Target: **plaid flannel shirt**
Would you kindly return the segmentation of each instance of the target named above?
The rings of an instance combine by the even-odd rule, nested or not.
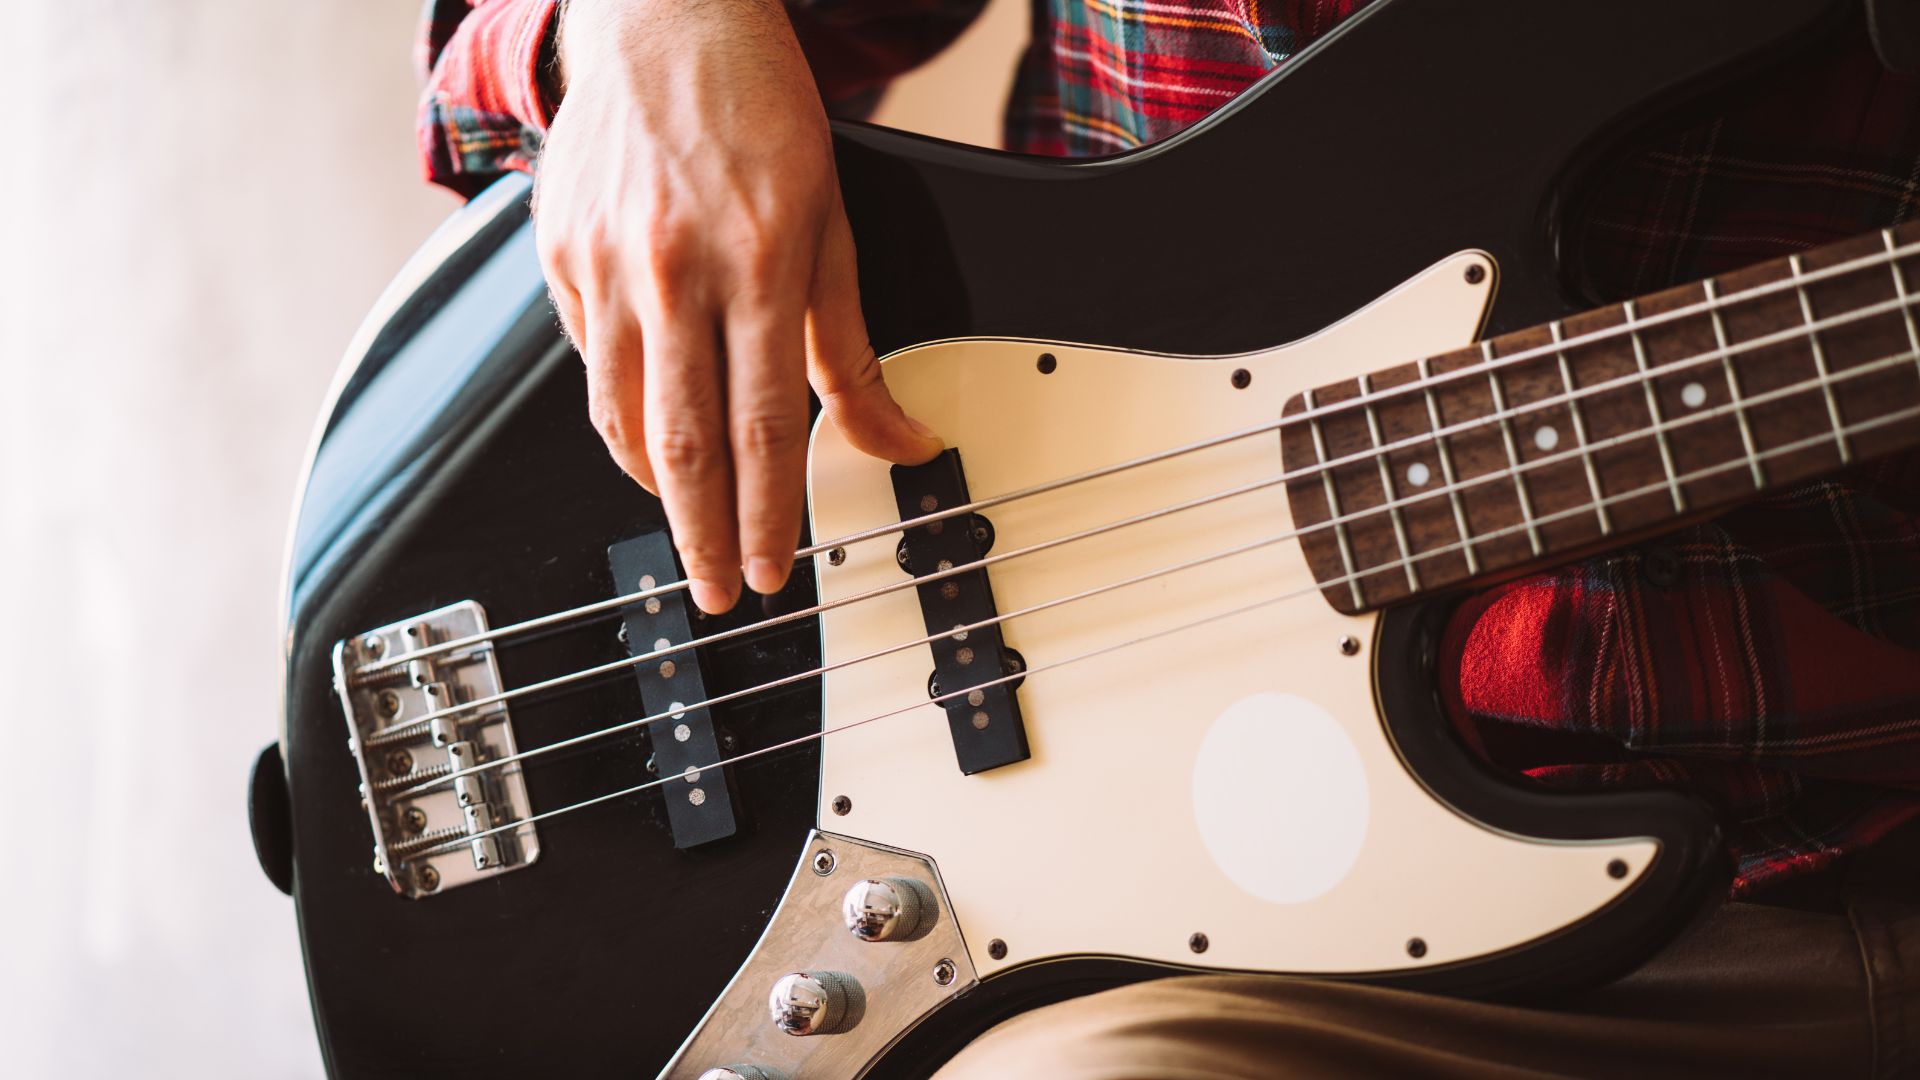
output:
[[[1716,799],[1729,813],[1738,897],[1835,864],[1920,811],[1920,454],[1905,454],[1762,499],[1705,525],[1498,587],[1463,604],[1448,633],[1445,684],[1457,728],[1486,757],[1546,784],[1580,787],[1683,783]],[[1574,249],[1597,301],[1622,299],[1911,219],[1920,205],[1920,79],[1886,73],[1865,44],[1822,58],[1768,98],[1637,151],[1604,182],[1575,233]],[[1032,36],[1006,116],[1008,148],[1062,156],[1110,153],[1164,138],[1203,117],[1365,5],[1363,0],[1189,0],[1036,0]],[[551,109],[538,80],[555,0],[428,0],[421,33],[421,154],[429,179],[471,193],[508,168],[531,170]],[[861,116],[890,78],[938,52],[978,13],[982,0],[789,0],[788,9],[832,113]]]

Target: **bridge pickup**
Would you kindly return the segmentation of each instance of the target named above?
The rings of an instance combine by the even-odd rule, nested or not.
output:
[[[1005,647],[998,623],[964,632],[943,634],[930,643],[936,667],[931,688],[942,695],[965,690],[970,692],[944,701],[960,770],[970,775],[1028,759],[1030,755],[1014,682],[980,685],[1021,670],[1020,660]],[[980,559],[990,532],[983,519],[970,515],[944,519],[907,530],[899,547],[903,569],[920,579]],[[939,634],[996,617],[997,612],[985,568],[950,575],[916,586],[928,634]],[[948,449],[925,465],[893,466],[890,473],[902,521],[971,501],[957,449]]]
[[[373,665],[487,631],[485,612],[477,602],[465,601],[338,642],[333,652],[335,682],[350,729],[349,745],[359,770],[362,801],[373,830],[375,867],[402,896],[421,898],[529,864],[538,858],[540,848],[519,763],[446,779],[450,774],[518,753],[505,701],[429,719],[431,713],[500,693],[502,684],[490,641],[429,654],[398,665],[368,670]],[[491,831],[519,820],[518,828]]]
[[[686,849],[731,836],[738,830],[725,768],[705,768],[723,759],[708,708],[680,708],[683,704],[705,701],[709,697],[695,648],[664,655],[635,667],[647,716],[672,711],[669,716],[648,725],[658,776],[677,778],[659,788],[665,798],[676,848]],[[693,640],[687,591],[678,589],[622,608],[629,655],[640,656]],[[641,591],[679,580],[682,576],[668,531],[661,530],[610,546],[607,553],[618,593]]]

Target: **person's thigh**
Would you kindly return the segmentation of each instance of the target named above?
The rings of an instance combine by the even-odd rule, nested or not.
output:
[[[1530,1008],[1312,980],[1246,976],[1197,976],[1156,980],[1058,1004],[1013,1018],[981,1036],[936,1075],[936,1080],[1094,1080],[1415,1077],[1536,1078],[1867,1077],[1874,1067],[1868,983],[1857,939],[1845,916],[1730,904],[1648,963],[1614,984],[1552,1008]]]

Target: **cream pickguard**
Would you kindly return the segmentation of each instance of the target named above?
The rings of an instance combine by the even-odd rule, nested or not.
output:
[[[1493,831],[1438,802],[1402,765],[1377,716],[1370,675],[1375,616],[1343,617],[1321,599],[1296,543],[1284,540],[1233,558],[1007,622],[1005,640],[1036,667],[1286,592],[1303,595],[1246,614],[1030,676],[1019,691],[1032,758],[971,777],[960,774],[943,712],[936,704],[824,738],[821,828],[926,856],[938,867],[971,962],[981,976],[1052,956],[1120,955],[1185,965],[1307,973],[1363,972],[1445,964],[1509,949],[1579,921],[1631,889],[1659,851],[1654,839],[1548,844]],[[1267,422],[1300,390],[1471,343],[1491,299],[1493,274],[1469,284],[1465,268],[1491,260],[1469,251],[1443,261],[1341,323],[1292,345],[1241,357],[1194,359],[1022,341],[959,340],[916,347],[885,360],[887,383],[904,408],[959,449],[975,500]],[[988,572],[1001,613],[1277,535],[1291,526],[1285,494],[1279,486],[993,566]],[[1271,433],[992,508],[996,554],[1280,474],[1279,438]],[[810,465],[813,536],[837,537],[899,520],[886,464],[853,451],[829,424],[816,428]],[[923,646],[824,675],[827,729],[926,700],[931,655]],[[925,634],[915,592],[903,591],[821,616],[825,663],[833,664]],[[851,546],[841,566],[817,559],[823,601],[902,581],[892,536]],[[1059,361],[1050,375],[1035,366],[1043,351]],[[1606,872],[1616,858],[1630,867],[1623,880]],[[1189,948],[1196,932],[1211,943],[1203,956]],[[845,817],[829,810],[838,796],[852,800]],[[1238,390],[1230,376],[1244,367],[1252,382]],[[1352,657],[1338,646],[1349,635],[1362,644]]]

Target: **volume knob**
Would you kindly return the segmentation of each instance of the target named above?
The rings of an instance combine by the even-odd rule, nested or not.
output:
[[[860,940],[870,942],[906,940],[914,936],[930,918],[935,907],[929,894],[919,882],[906,878],[893,878],[859,880],[848,891],[843,899],[842,911],[846,926]]]
[[[864,1013],[864,993],[859,983],[847,973],[832,971],[788,973],[776,982],[769,995],[769,1013],[774,1026],[788,1034],[798,1036],[839,1033],[852,1029]]]

